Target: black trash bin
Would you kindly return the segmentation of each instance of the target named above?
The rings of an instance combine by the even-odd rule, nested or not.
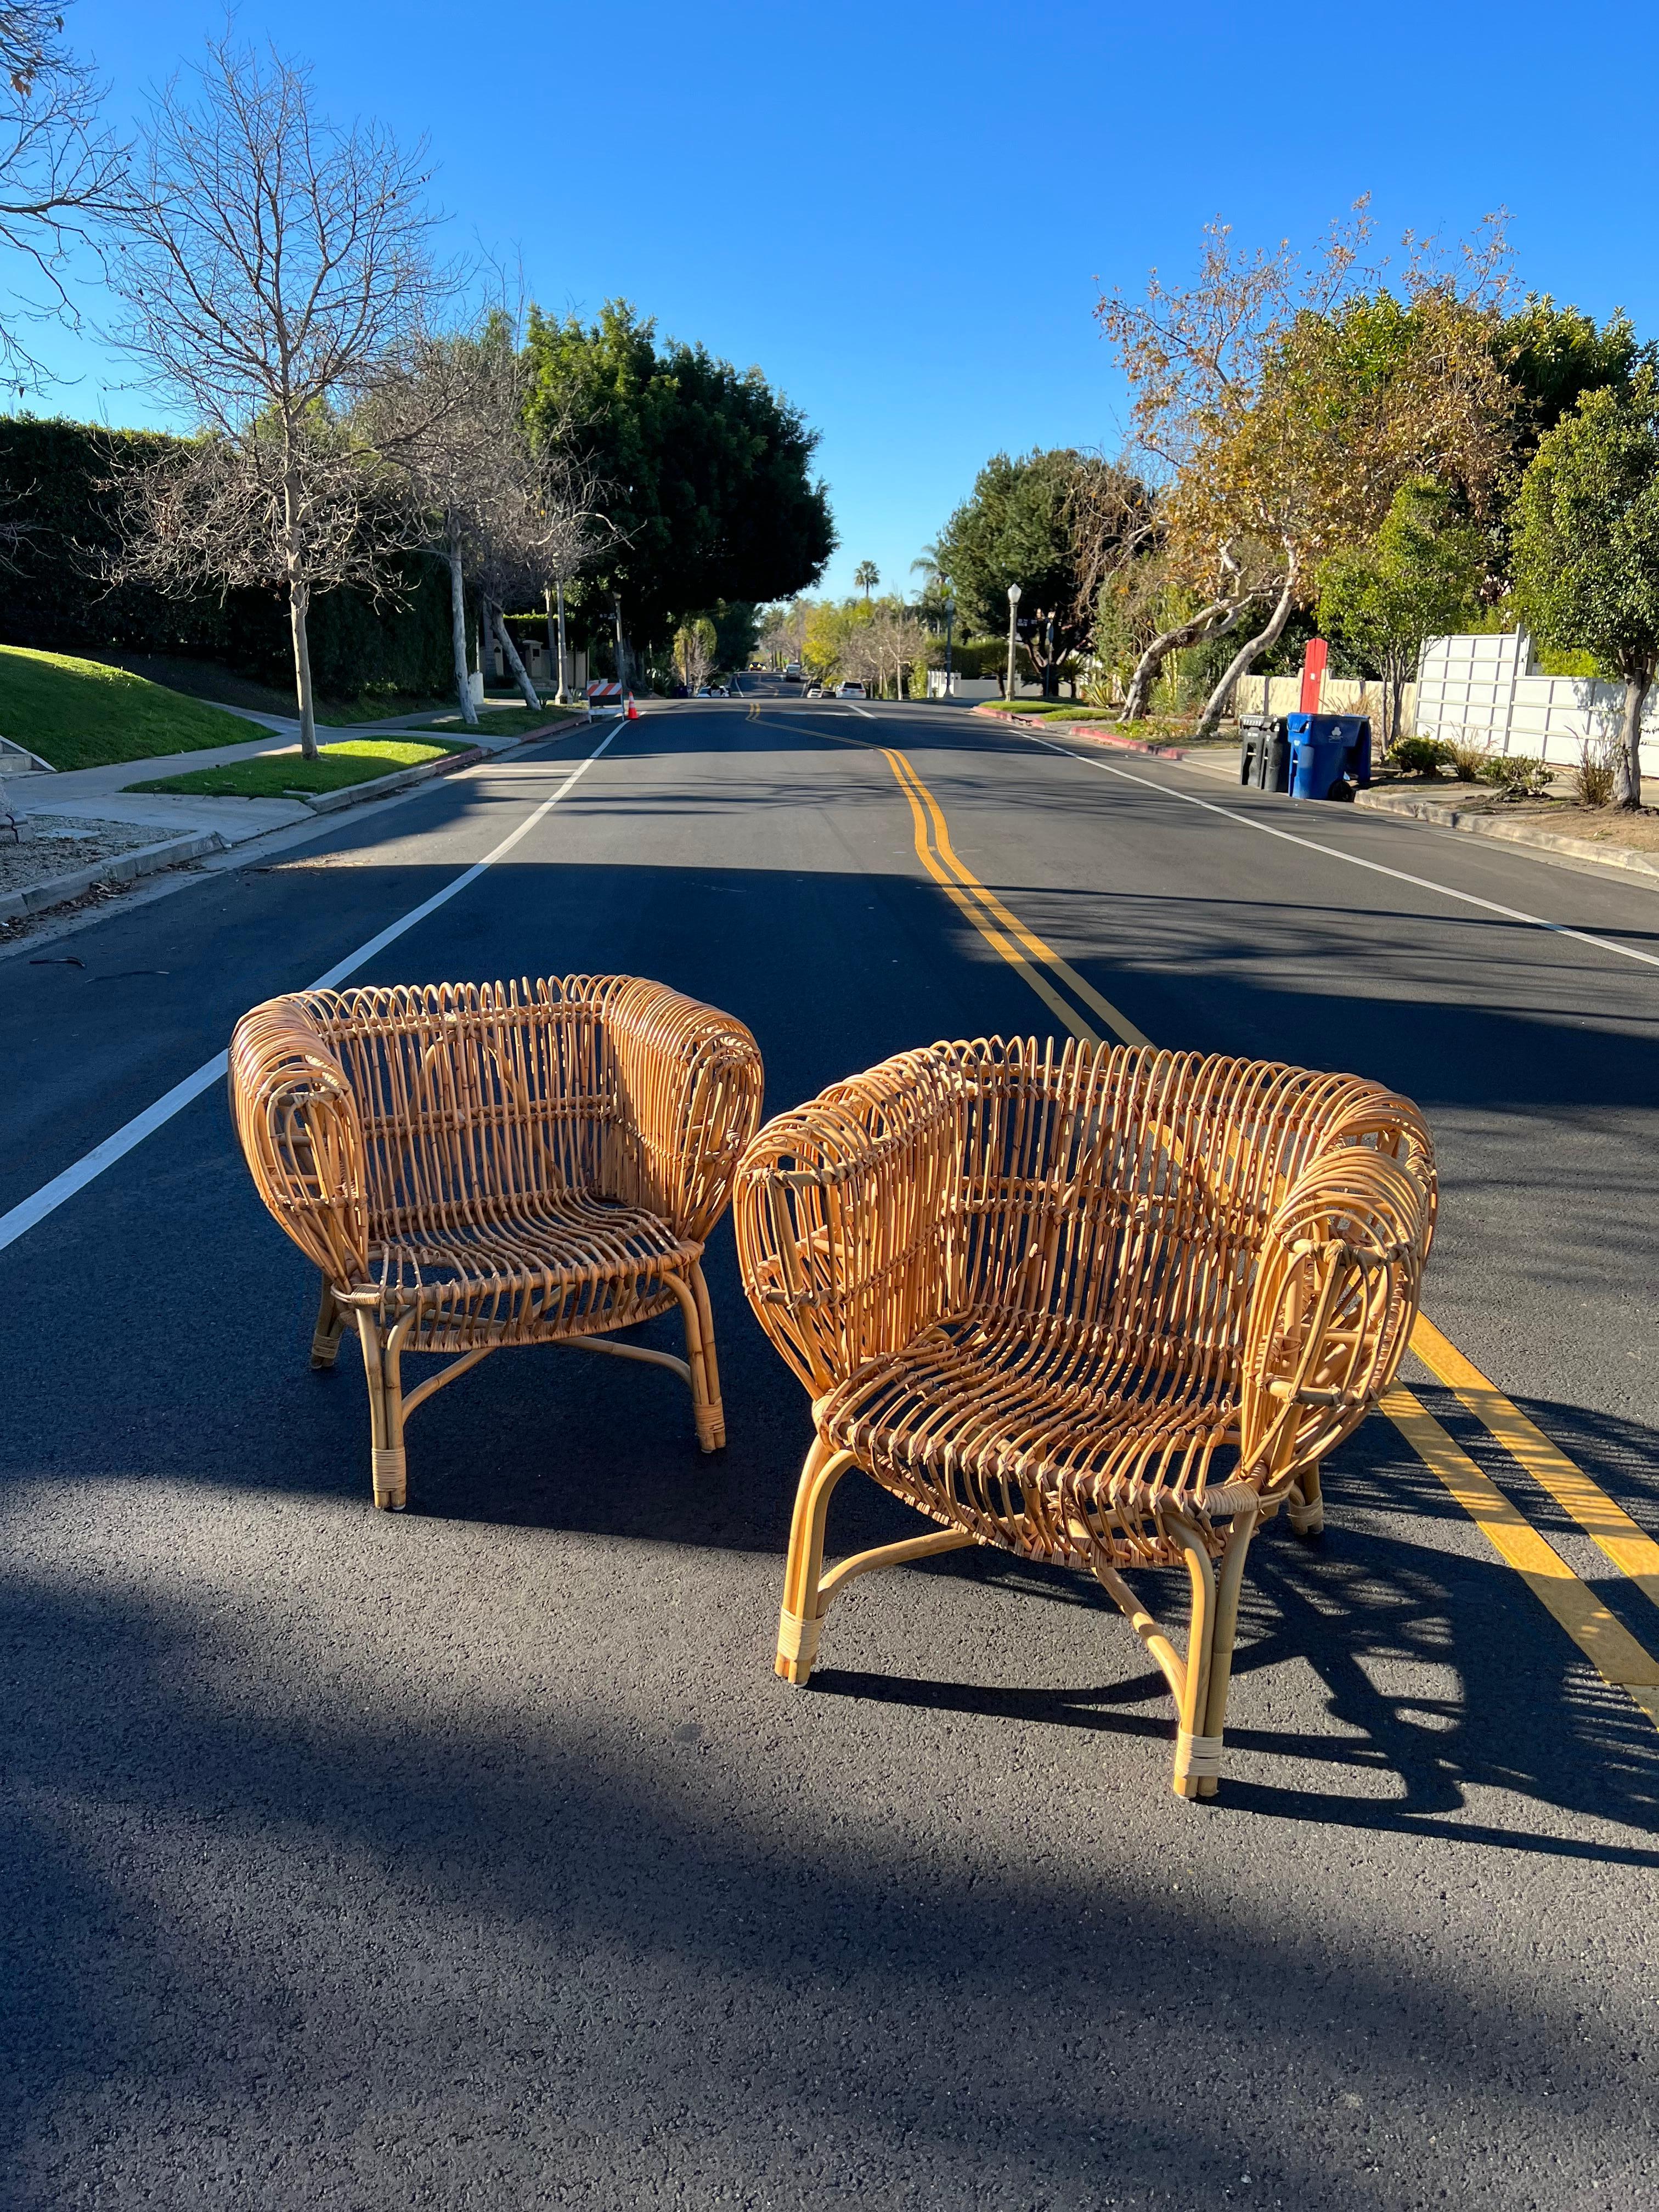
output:
[[[1285,717],[1262,714],[1241,716],[1240,778],[1242,786],[1282,793],[1289,790],[1290,750]]]

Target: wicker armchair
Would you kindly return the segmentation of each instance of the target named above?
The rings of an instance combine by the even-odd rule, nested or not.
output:
[[[1413,1323],[1434,1218],[1436,1184],[1430,1136],[1413,1104],[1361,1079],[1195,1054],[980,1040],[903,1054],[767,1125],[738,1168],[734,1212],[744,1289],[763,1329],[811,1396],[816,1433],[795,1504],[775,1665],[789,1681],[808,1680],[827,1607],[852,1578],[872,1569],[976,1542],[1094,1571],[1169,1680],[1180,1711],[1174,1788],[1185,1797],[1216,1793],[1239,1588],[1253,1532],[1282,1506],[1304,1534],[1322,1526],[1318,1464],[1391,1383]],[[854,1465],[940,1526],[823,1569],[826,1509],[835,1485]],[[1125,1579],[1125,1570],[1176,1565],[1188,1571],[1193,1610],[1184,1658]]]
[[[574,977],[516,983],[366,988],[290,994],[254,1007],[237,1024],[228,1060],[232,1111],[244,1152],[264,1204],[323,1277],[312,1366],[331,1367],[346,1321],[356,1322],[368,1382],[374,1504],[396,1510],[406,1504],[404,1423],[430,1395],[503,1346],[553,1341],[669,1365],[690,1383],[698,1443],[710,1452],[726,1441],[710,1306],[699,1261],[706,1238],[728,1203],[732,1172],[758,1119],[763,1071],[752,1036],[732,1018],[653,982],[627,977]],[[608,1339],[678,1304],[685,1323],[687,1360]],[[459,1354],[405,1396],[399,1366],[406,1352]]]

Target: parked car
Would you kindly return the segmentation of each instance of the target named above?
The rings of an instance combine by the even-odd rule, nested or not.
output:
[[[807,687],[804,694],[805,697],[810,699],[819,698],[823,696],[823,687],[815,684]]]
[[[730,696],[727,687],[724,684],[716,683],[708,688],[707,696],[718,698],[725,698]]]
[[[860,682],[848,680],[843,682],[838,686],[835,696],[842,699],[864,699],[866,696],[866,689]]]

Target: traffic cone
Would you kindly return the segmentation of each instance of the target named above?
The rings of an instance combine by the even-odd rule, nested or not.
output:
[[[629,720],[640,719],[639,712],[631,692],[627,695],[626,718]]]

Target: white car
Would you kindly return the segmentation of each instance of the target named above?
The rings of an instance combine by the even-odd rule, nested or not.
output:
[[[815,684],[807,687],[804,694],[805,697],[808,699],[821,698],[823,695],[823,687]]]
[[[865,688],[860,682],[848,680],[842,682],[834,696],[842,699],[864,699],[866,696]]]

